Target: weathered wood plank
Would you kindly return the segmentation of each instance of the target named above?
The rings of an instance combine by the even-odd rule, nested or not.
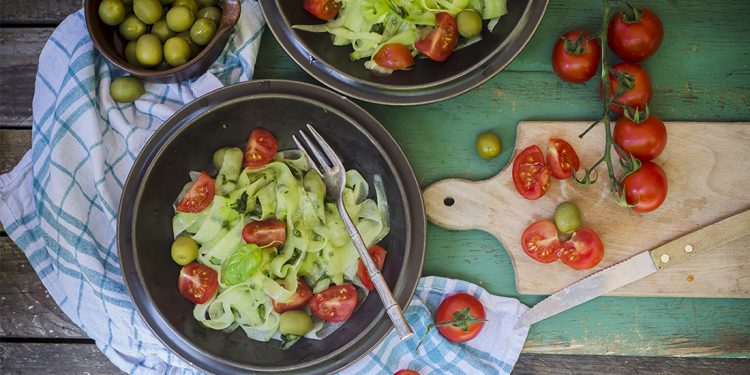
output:
[[[0,174],[8,172],[20,161],[23,156],[31,147],[31,130],[27,129],[0,129]]]
[[[52,28],[0,28],[0,127],[31,127],[31,112],[35,78],[39,55],[51,32]],[[27,6],[23,9],[30,9],[37,8]]]
[[[108,360],[94,344],[82,343],[6,343],[0,342],[0,374],[7,374],[100,374],[123,374],[120,370]]]
[[[42,0],[31,3],[25,0],[3,0],[0,4],[0,25],[5,24],[40,24],[51,25],[59,23],[68,15],[82,8],[83,0]]]

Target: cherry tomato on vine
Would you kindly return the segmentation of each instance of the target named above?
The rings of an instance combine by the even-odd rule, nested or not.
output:
[[[484,322],[474,322],[468,323],[467,320],[472,319],[486,320],[486,315],[485,310],[482,304],[478,299],[471,295],[466,293],[458,293],[448,297],[441,302],[436,312],[435,322],[438,326],[439,332],[448,340],[454,342],[465,342],[470,340],[477,336],[484,326]],[[455,323],[443,325],[441,323],[451,322],[455,320]]]
[[[614,127],[613,134],[614,141],[627,152],[642,161],[649,161],[659,156],[666,146],[667,140],[667,131],[663,122],[657,117],[653,115],[649,115],[643,122],[637,123],[625,116],[621,116],[617,121]]]
[[[544,155],[538,146],[532,145],[523,150],[515,159],[513,165],[512,172],[514,184],[518,192],[525,198],[530,200],[534,200],[539,198],[545,194],[550,184],[550,169],[545,160]]]
[[[573,233],[572,237],[562,245],[559,256],[563,263],[574,269],[580,270],[589,269],[597,265],[603,257],[603,253],[604,249],[603,244],[598,235],[591,228],[581,227]]]
[[[336,16],[342,4],[333,0],[304,0],[303,6],[305,10],[317,18],[324,20],[330,20]]]
[[[662,23],[656,14],[645,8],[640,11],[632,7],[626,12],[617,12],[610,20],[608,28],[608,44],[612,51],[624,60],[630,62],[639,62],[648,58],[654,54],[659,47],[663,39],[664,32]]]
[[[529,225],[524,231],[521,238],[522,249],[528,256],[542,263],[550,263],[555,261],[559,258],[558,253],[562,247],[558,237],[557,228],[554,222],[547,220],[540,220]]]
[[[612,66],[612,69],[623,76],[619,83],[615,75],[610,72],[609,76],[610,96],[613,100],[628,106],[644,110],[646,106],[650,101],[652,96],[652,88],[649,76],[645,69],[641,65],[634,63],[619,63]],[[623,108],[614,102],[609,109],[618,114],[623,114]],[[618,92],[618,84],[623,84],[623,92],[615,98],[612,97]],[[600,95],[604,96],[602,86],[600,85]],[[627,87],[629,82],[632,87]]]
[[[187,191],[177,206],[175,211],[182,212],[200,212],[210,205],[215,195],[215,187],[213,179],[205,172],[201,172],[199,176],[192,186]]]
[[[458,32],[456,20],[452,15],[446,12],[436,13],[435,19],[436,23],[435,29],[423,38],[416,41],[414,45],[417,50],[431,59],[431,60],[441,62],[446,60],[452,53],[457,43],[458,37]]]
[[[631,208],[635,211],[643,213],[650,212],[658,208],[664,201],[666,197],[668,189],[668,182],[666,174],[661,167],[650,161],[642,162],[641,168],[627,176],[622,183],[627,203],[636,205]]]
[[[574,83],[583,83],[591,79],[597,71],[600,62],[601,50],[599,43],[596,39],[591,39],[590,33],[580,30],[574,30],[566,33],[558,40],[553,48],[552,59],[552,66],[557,75],[564,81]]]
[[[548,143],[548,149],[546,159],[552,175],[557,179],[563,180],[572,176],[574,172],[578,170],[580,165],[579,159],[577,154],[570,144],[564,140],[555,138],[551,138]]]
[[[373,57],[374,61],[380,66],[387,69],[398,70],[404,70],[414,65],[414,61],[410,51],[405,45],[398,43],[390,43],[382,46]]]

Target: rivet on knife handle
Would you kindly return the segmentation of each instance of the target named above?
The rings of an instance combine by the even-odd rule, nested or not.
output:
[[[744,236],[750,233],[750,211],[744,211],[726,219],[684,236],[678,239],[656,248],[649,252],[656,266],[659,270],[680,262],[690,258],[704,250],[710,249],[727,243]]]

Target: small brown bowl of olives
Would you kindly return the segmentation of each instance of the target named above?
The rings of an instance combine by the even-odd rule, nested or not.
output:
[[[240,0],[85,0],[85,15],[88,31],[97,50],[115,65],[137,77],[150,81],[167,83],[186,80],[203,74],[219,56],[240,16]]]

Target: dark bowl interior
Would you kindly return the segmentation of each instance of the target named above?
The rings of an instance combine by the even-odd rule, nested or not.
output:
[[[124,56],[124,48],[128,41],[119,34],[117,27],[104,24],[98,16],[98,9],[102,0],[84,0],[84,11],[88,31],[97,50],[115,65],[133,75],[150,81],[167,83],[181,81],[196,77],[205,73],[222,52],[233,29],[239,19],[241,8],[239,0],[221,0],[218,5],[222,10],[222,17],[214,37],[209,44],[205,46],[199,54],[183,65],[164,70],[159,70],[134,66],[127,61]]]
[[[300,2],[277,0],[259,0],[270,28],[288,54],[306,71],[325,84],[353,97],[377,103],[400,105],[428,103],[456,96],[477,86],[499,72],[520,52],[535,30],[543,15],[547,5],[547,0],[511,0],[507,2],[508,13],[502,17],[491,33],[483,28],[481,41],[454,52],[447,61],[440,63],[424,58],[417,59],[416,65],[409,71],[397,71],[390,75],[376,74],[366,69],[363,64],[366,59],[351,61],[349,55],[352,51],[351,46],[333,46],[329,33],[314,33],[292,29],[291,25],[316,24],[323,23],[303,9]]]
[[[213,151],[226,146],[242,146],[253,127],[264,127],[273,132],[279,141],[280,149],[292,149],[291,135],[308,123],[313,124],[338,152],[347,168],[357,168],[371,185],[375,173],[383,178],[388,199],[392,232],[380,243],[390,251],[382,272],[401,306],[406,306],[413,293],[421,271],[424,248],[425,224],[419,188],[407,161],[394,141],[374,119],[349,101],[326,90],[309,85],[284,81],[253,81],[216,91],[185,107],[164,124],[144,148],[129,176],[122,199],[118,235],[123,271],[129,290],[142,315],[158,337],[184,358],[211,372],[252,370],[261,371],[333,371],[363,355],[392,328],[377,295],[371,293],[346,324],[324,340],[302,340],[287,350],[280,350],[276,341],[265,343],[248,339],[241,328],[230,334],[205,328],[192,317],[193,305],[178,293],[176,282],[180,267],[171,260],[169,249],[172,241],[171,218],[173,214],[172,202],[188,179],[189,171],[210,170]]]

